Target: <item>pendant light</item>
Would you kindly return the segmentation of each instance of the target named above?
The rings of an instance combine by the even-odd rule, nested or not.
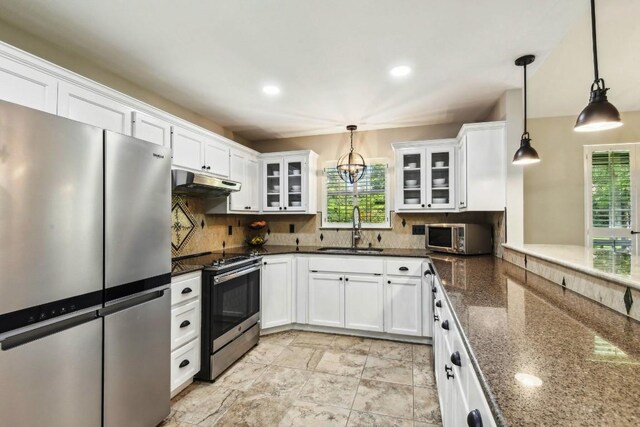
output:
[[[356,152],[354,152],[353,143],[353,132],[357,129],[357,125],[349,125],[345,128],[350,132],[350,151],[340,158],[336,167],[342,179],[346,182],[352,184],[358,181],[363,176],[367,166],[366,165],[363,156]]]
[[[605,130],[616,128],[623,125],[618,111],[615,106],[608,102],[606,93],[610,88],[606,88],[604,80],[599,77],[597,52],[596,31],[595,0],[591,0],[592,45],[593,49],[594,81],[591,86],[591,91],[589,103],[582,111],[578,117],[575,125],[574,130],[580,132],[589,132]]]
[[[535,55],[525,55],[515,60],[515,65],[523,67],[524,71],[524,131],[521,137],[520,147],[519,148],[514,155],[512,163],[516,165],[524,165],[536,163],[540,161],[538,153],[531,145],[531,140],[527,128],[527,78],[526,69],[527,65],[533,63],[535,59]]]

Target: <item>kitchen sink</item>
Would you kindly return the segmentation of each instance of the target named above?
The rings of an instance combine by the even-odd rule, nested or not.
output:
[[[321,247],[317,251],[332,253],[354,253],[371,254],[375,254],[380,253],[384,250],[381,248],[362,248],[340,247]]]

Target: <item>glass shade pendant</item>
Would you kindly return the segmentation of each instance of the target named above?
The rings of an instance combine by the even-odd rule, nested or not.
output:
[[[609,89],[605,86],[604,79],[599,77],[597,52],[596,29],[595,0],[591,0],[592,45],[593,49],[594,77],[594,81],[591,86],[589,104],[585,107],[577,118],[574,130],[580,132],[589,132],[598,131],[616,128],[623,125],[620,114],[614,105],[609,102],[606,94]]]
[[[366,165],[363,156],[356,152],[354,152],[353,143],[353,132],[357,129],[357,125],[349,125],[345,128],[350,132],[350,151],[339,159],[336,169],[339,173],[341,178],[346,182],[352,184],[358,181],[363,176],[367,166]]]
[[[523,87],[524,93],[524,131],[521,137],[520,147],[519,148],[514,155],[512,162],[515,165],[526,165],[540,162],[539,156],[536,150],[531,145],[531,139],[527,129],[527,78],[526,69],[527,65],[533,63],[535,59],[535,55],[525,55],[515,60],[515,65],[523,67],[524,73],[524,83]]]

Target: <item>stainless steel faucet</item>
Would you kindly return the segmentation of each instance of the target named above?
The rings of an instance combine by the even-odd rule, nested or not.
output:
[[[355,249],[357,241],[361,239],[360,231],[362,226],[360,216],[360,211],[359,206],[353,206],[352,218],[353,222],[352,235],[352,248]]]

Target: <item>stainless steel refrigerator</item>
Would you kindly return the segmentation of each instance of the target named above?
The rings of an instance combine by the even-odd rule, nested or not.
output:
[[[0,410],[1,424],[27,426],[154,426],[168,415],[170,386],[170,150],[166,148],[48,114],[0,101]]]

